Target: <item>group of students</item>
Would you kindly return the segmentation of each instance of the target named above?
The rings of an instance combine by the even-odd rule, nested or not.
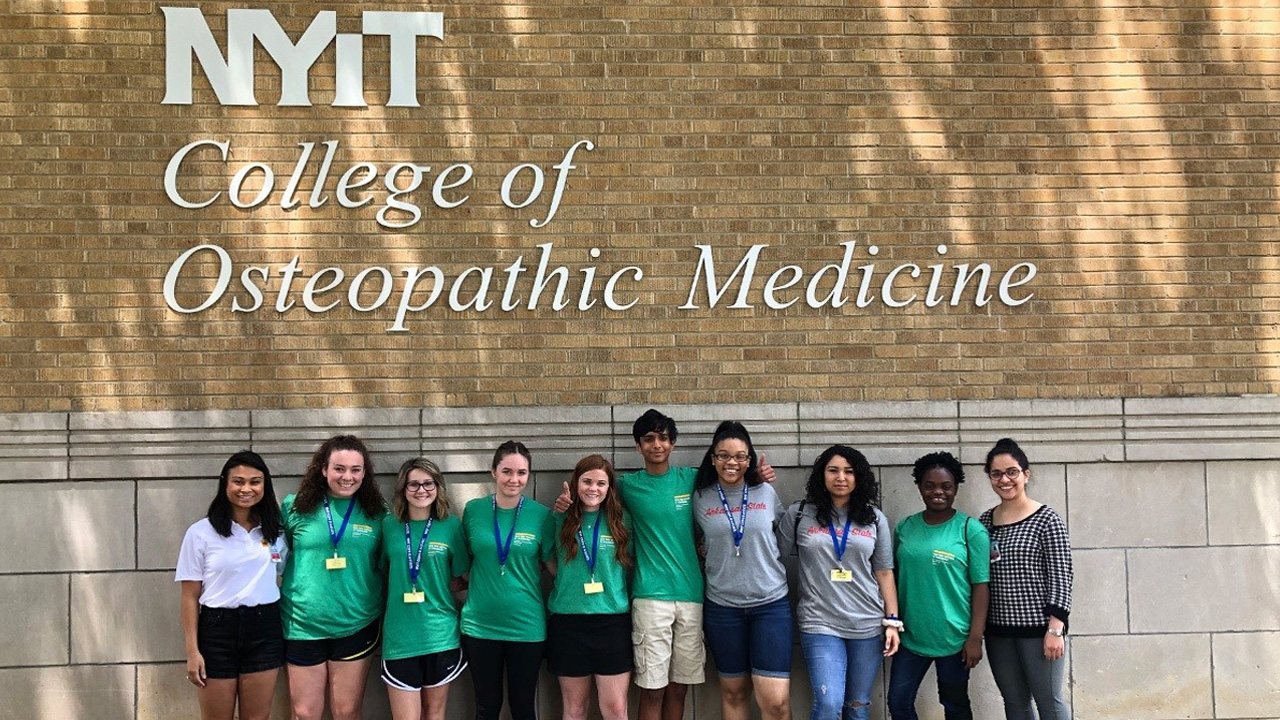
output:
[[[544,659],[561,686],[565,719],[585,719],[593,684],[604,720],[626,719],[630,682],[640,687],[640,720],[682,718],[687,687],[703,682],[706,646],[719,673],[723,720],[747,720],[753,696],[766,720],[789,720],[792,631],[796,626],[815,696],[809,720],[868,718],[872,687],[885,657],[892,656],[887,705],[894,720],[914,720],[916,695],[929,666],[937,668],[938,696],[948,720],[971,718],[967,677],[986,652],[1009,719],[1031,719],[1033,699],[1042,720],[1068,720],[1063,694],[1064,640],[1071,603],[1072,566],[1068,536],[1060,515],[1026,495],[1031,465],[1017,444],[1005,438],[988,452],[984,468],[1000,503],[974,520],[952,507],[965,472],[953,454],[935,451],[917,460],[912,473],[925,508],[891,527],[876,505],[877,480],[864,454],[843,444],[827,448],[814,462],[802,499],[785,506],[773,488],[774,470],[762,461],[742,423],[721,422],[698,468],[673,467],[669,461],[678,435],[674,419],[649,409],[632,426],[644,469],[618,477],[608,459],[593,454],[580,460],[552,509],[524,496],[533,458],[522,442],[503,442],[492,458],[493,493],[468,502],[460,519],[451,508],[443,473],[427,458],[411,458],[400,467],[389,509],[378,491],[369,450],[355,435],[335,435],[316,449],[296,493],[277,505],[267,464],[248,450],[228,458],[206,518],[190,526],[177,565],[189,681],[197,686],[203,720],[267,718],[279,668],[285,666],[294,719],[320,718],[327,705],[334,720],[358,719],[377,647],[394,720],[443,720],[450,683],[469,667],[478,720],[497,720],[505,700],[514,720],[534,720],[537,679]],[[795,619],[788,596],[788,564],[798,577]],[[544,602],[542,570],[555,577]]]

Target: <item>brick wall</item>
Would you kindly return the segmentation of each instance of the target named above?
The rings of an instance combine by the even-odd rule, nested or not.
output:
[[[4,0],[0,5],[0,326],[0,410],[11,412],[758,402],[874,401],[1237,395],[1280,391],[1280,284],[1275,177],[1280,141],[1277,16],[1266,4],[1119,4],[738,3],[443,2],[438,4],[198,3],[223,48],[227,8],[268,7],[295,41],[320,10],[336,9],[338,32],[360,32],[359,9],[443,12],[444,39],[418,42],[419,108],[386,108],[388,38],[365,38],[366,109],[333,108],[335,51],[330,45],[312,70],[312,107],[277,107],[281,81],[265,51],[257,50],[257,107],[221,107],[198,69],[192,105],[164,105],[166,33],[160,3],[135,0]],[[643,268],[644,282],[619,285],[632,309],[453,311],[440,306],[408,316],[403,333],[389,333],[395,305],[360,313],[344,302],[326,313],[301,307],[301,285],[323,267],[360,270],[437,265],[450,279],[470,266],[504,268],[521,256],[533,263],[543,242],[573,275],[594,264],[602,279],[628,265]],[[778,265],[796,263],[807,275],[840,258],[846,241],[857,242],[854,266],[918,264],[924,275],[897,281],[900,296],[927,293],[930,264],[988,263],[999,273],[1025,261],[1038,268],[1027,304],[974,306],[971,288],[960,304],[770,309],[759,286]],[[275,312],[280,276],[265,284],[265,306],[251,314],[231,311],[234,290],[207,312],[181,315],[165,306],[164,275],[182,252],[204,242],[223,246],[240,270],[260,265],[277,274],[296,255],[301,269],[289,312]],[[387,193],[374,185],[367,208],[339,208],[332,186],[349,165],[368,161],[384,171],[398,161],[443,167],[464,162],[476,171],[464,206],[439,210],[424,187],[410,197],[425,208],[422,221],[404,230],[382,229],[374,218]],[[724,275],[756,244],[767,244],[748,308],[682,309],[703,244],[712,247]],[[524,162],[551,169],[579,139],[596,145],[577,154],[558,213],[544,228],[550,190],[522,211],[498,202],[503,174]],[[305,206],[324,148],[317,146],[300,183],[303,206],[285,212],[278,201],[304,143],[338,142],[324,207]],[[184,162],[178,188],[192,198],[224,195],[207,209],[180,209],[163,192],[164,168],[178,148],[205,137],[230,143],[230,163],[206,147]],[[227,204],[226,189],[235,169],[252,161],[272,166],[278,187],[263,206],[244,211]],[[207,252],[188,266],[178,296],[191,307],[207,292],[216,269]]]

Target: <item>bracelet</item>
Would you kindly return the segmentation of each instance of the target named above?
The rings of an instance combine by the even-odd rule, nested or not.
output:
[[[1056,629],[1049,627],[1051,628],[1047,628],[1046,633],[1050,635],[1061,638],[1065,634],[1063,629]]]
[[[904,633],[905,629],[904,623],[894,615],[887,615],[882,621],[882,626],[886,628],[892,628]]]

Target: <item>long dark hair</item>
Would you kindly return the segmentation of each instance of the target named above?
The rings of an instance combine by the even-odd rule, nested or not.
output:
[[[313,455],[304,474],[294,501],[293,509],[302,513],[309,513],[320,505],[328,490],[328,484],[323,474],[332,452],[346,450],[359,452],[363,458],[364,476],[353,498],[369,518],[378,518],[387,508],[376,482],[372,458],[365,444],[357,436],[345,434],[331,437],[320,445]]]
[[[281,511],[274,491],[271,472],[262,457],[253,451],[243,450],[232,455],[225,463],[220,473],[217,493],[210,504],[207,513],[208,520],[217,533],[224,537],[231,537],[232,508],[227,492],[230,471],[234,468],[244,466],[260,471],[263,475],[263,498],[251,508],[250,515],[261,527],[264,539],[268,542],[273,542],[279,537],[281,528]]]
[[[878,482],[866,457],[859,451],[851,447],[837,444],[826,449],[815,460],[806,485],[806,499],[815,506],[815,516],[819,524],[832,524],[834,509],[832,499],[825,483],[825,469],[832,459],[838,455],[847,461],[853,469],[855,481],[849,502],[848,513],[855,523],[865,526],[873,525],[876,520],[873,503],[878,494]]]
[[[718,476],[713,463],[713,457],[717,444],[728,439],[737,439],[742,441],[748,446],[749,464],[743,475],[748,485],[757,486],[763,482],[759,472],[757,455],[747,429],[739,421],[723,421],[718,426],[696,474],[695,490],[710,487],[718,482]]]
[[[583,510],[578,494],[577,482],[582,475],[592,470],[605,470],[609,483],[609,489],[602,507],[607,526],[615,544],[615,556],[619,564],[625,567],[630,567],[632,563],[627,547],[629,540],[629,532],[623,522],[623,509],[617,493],[616,474],[610,462],[598,453],[582,458],[575,467],[569,484],[571,503],[565,515],[565,520],[559,533],[558,540],[564,550],[566,559],[571,561],[578,552],[577,533],[581,529]]]

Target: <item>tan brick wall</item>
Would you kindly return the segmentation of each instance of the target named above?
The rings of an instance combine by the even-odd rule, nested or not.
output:
[[[557,404],[668,403],[1222,395],[1280,392],[1280,241],[1277,236],[1279,14],[1264,4],[1018,4],[845,3],[511,2],[334,4],[300,2],[198,3],[222,45],[227,8],[268,7],[295,41],[319,10],[337,9],[339,32],[359,32],[359,9],[443,11],[446,38],[418,42],[419,108],[385,108],[387,39],[365,38],[366,109],[333,108],[333,46],[313,68],[311,108],[277,107],[280,78],[262,50],[257,57],[257,107],[221,107],[198,70],[193,106],[163,105],[165,37],[161,3],[132,0],[9,0],[0,2],[0,323],[0,411]],[[207,241],[226,247],[237,265],[279,268],[297,255],[302,268],[294,293],[320,268],[438,266],[450,277],[473,264],[499,269],[553,241],[553,264],[598,266],[601,279],[627,265],[644,268],[638,304],[630,310],[453,312],[439,306],[409,316],[406,333],[387,333],[395,309],[274,312],[273,284],[255,313],[232,313],[229,296],[209,311],[185,316],[167,309],[160,290],[168,267],[184,250]],[[859,243],[854,266],[989,262],[998,272],[1024,261],[1037,264],[1033,300],[1019,307],[989,305],[767,309],[755,284],[753,309],[682,310],[702,244],[714,245],[726,273],[749,246],[766,242],[761,273],[791,261],[810,271],[839,258],[847,240]],[[373,217],[386,193],[361,210],[336,207],[332,187],[341,171],[358,161],[432,164],[468,163],[476,170],[465,206],[433,208],[426,188],[413,193],[426,218],[407,231],[380,230]],[[520,162],[552,167],[576,140],[592,140],[596,150],[579,152],[558,214],[546,228],[530,228],[528,219],[545,217],[549,192],[524,211],[497,202],[502,176]],[[323,208],[282,211],[276,204],[303,142],[340,141]],[[184,165],[183,189],[194,197],[223,189],[224,198],[205,210],[183,210],[167,200],[160,179],[173,152],[202,137],[230,142],[231,164],[204,150]],[[224,192],[235,167],[251,161],[270,163],[278,178],[271,202],[248,212],[227,205]],[[320,160],[318,147],[300,193],[305,198]],[[923,279],[901,283],[902,293],[926,292]]]

